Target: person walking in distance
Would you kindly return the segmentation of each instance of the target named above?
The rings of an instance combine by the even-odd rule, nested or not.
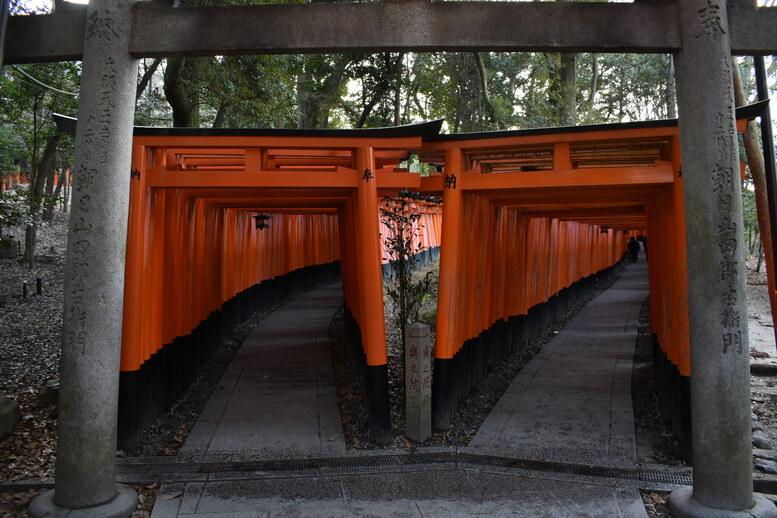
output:
[[[638,257],[640,249],[641,249],[640,245],[636,239],[632,236],[629,241],[627,245],[630,257],[631,262],[633,263],[637,262]]]

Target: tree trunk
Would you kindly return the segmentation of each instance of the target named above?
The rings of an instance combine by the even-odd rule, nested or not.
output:
[[[493,122],[495,130],[501,129],[501,126],[490,98],[487,81],[487,76],[484,62],[481,53],[477,52],[473,52],[477,66],[479,77],[480,89],[483,103],[489,118]]]
[[[400,53],[395,62],[391,65],[391,60],[390,53],[386,53],[385,58],[388,69],[389,77],[384,77],[377,88],[372,98],[365,103],[358,121],[357,120],[356,128],[363,128],[370,114],[377,104],[387,95],[393,84],[397,72],[400,68],[404,53]]]
[[[37,237],[37,228],[42,208],[45,204],[44,191],[47,177],[53,173],[57,147],[61,137],[58,132],[51,136],[47,142],[40,162],[35,173],[30,186],[30,200],[31,222],[26,228],[25,233],[25,247],[23,259],[28,262],[31,269],[34,265],[34,260]]]
[[[196,93],[185,76],[187,68],[187,58],[183,57],[168,58],[164,76],[164,92],[167,100],[172,110],[174,127],[195,127],[197,124],[197,110]]]
[[[155,58],[151,65],[147,68],[145,70],[138,84],[136,92],[136,98],[141,95],[148,85],[153,75],[156,71],[161,63],[161,58]]]
[[[400,126],[402,121],[401,112],[401,97],[403,73],[404,69],[403,62],[403,58],[404,54],[402,53],[395,63],[395,67],[393,71],[394,81],[394,126]]]
[[[573,53],[560,53],[560,65],[561,97],[559,105],[559,120],[562,125],[569,126],[576,124],[577,109],[576,104],[576,65],[577,55]]]
[[[222,99],[216,114],[212,127],[215,128],[220,128],[224,127],[226,114],[229,104],[228,100]]]
[[[667,75],[666,96],[667,118],[672,119],[677,118],[676,96],[675,87],[675,78],[674,59],[672,55],[668,55]]]
[[[50,222],[53,217],[53,210],[56,204],[57,200],[60,200],[63,190],[63,183],[65,180],[65,168],[63,167],[56,176],[57,180],[57,184],[51,196],[49,205],[50,209],[49,214],[46,220]],[[60,207],[63,205],[60,203]]]
[[[303,129],[315,127],[316,122],[312,116],[313,108],[313,103],[312,101],[313,93],[309,86],[313,81],[312,73],[309,66],[305,65],[302,73],[302,77],[297,76],[298,121],[297,125],[298,129]]]
[[[592,74],[591,87],[588,100],[590,107],[589,109],[593,108],[594,103],[598,88],[598,75],[599,75],[597,54],[593,53],[592,56],[593,61],[592,66]]]
[[[777,323],[777,296],[775,292],[775,274],[773,270],[774,260],[774,244],[771,239],[771,224],[769,216],[769,210],[764,159],[755,122],[751,120],[747,124],[743,137],[745,151],[755,190],[756,210],[763,252],[766,258],[766,268],[768,289],[773,318]],[[732,69],[736,106],[744,106],[747,102],[743,90],[737,60],[733,57]],[[777,341],[777,328],[775,328],[775,338]],[[760,268],[760,252],[759,254],[759,270]]]

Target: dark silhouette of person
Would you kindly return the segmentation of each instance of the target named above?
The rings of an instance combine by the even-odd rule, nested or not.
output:
[[[648,259],[648,241],[646,236],[642,236],[642,247],[644,251],[645,255],[645,259],[647,263]]]
[[[631,262],[633,263],[637,262],[639,252],[641,248],[639,242],[632,236],[629,241],[627,245],[628,250],[630,255]]]

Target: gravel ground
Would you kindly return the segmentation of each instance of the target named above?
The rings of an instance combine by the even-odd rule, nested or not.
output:
[[[61,337],[62,285],[64,262],[66,215],[57,213],[53,223],[40,229],[37,262],[32,269],[12,259],[0,259],[0,296],[5,295],[5,302],[0,305],[0,393],[18,401],[22,407],[23,421],[10,437],[0,443],[0,481],[43,480],[53,476],[56,447],[56,407],[45,394],[46,383],[57,378]],[[119,452],[119,455],[175,455],[228,362],[245,336],[269,311],[254,316],[236,331],[217,357],[199,377],[193,389],[179,401],[175,408],[147,431],[142,448],[134,452]],[[471,397],[461,404],[459,414],[448,432],[437,434],[424,444],[466,445],[514,376],[564,323],[562,322],[520,354],[496,369],[476,387]],[[359,387],[360,379],[352,373],[359,372],[345,343],[341,316],[333,320],[330,326],[346,440],[349,448],[371,448]],[[674,451],[676,446],[663,430],[651,390],[644,390],[649,383],[638,382],[647,370],[637,368],[635,372],[635,385],[643,389],[634,393],[637,436],[643,461],[670,464],[680,463]],[[749,316],[753,362],[777,364],[777,355],[774,351],[773,327],[768,302],[764,273],[748,271]],[[753,380],[753,410],[767,436],[774,440],[777,436],[777,389],[772,375],[754,375]],[[401,405],[403,388],[398,380],[398,355],[397,337],[389,333],[392,386],[392,417],[397,438],[387,447],[413,447],[412,441],[404,438],[404,418]],[[0,517],[26,516],[25,506],[39,492],[0,492]],[[642,497],[650,518],[668,517],[665,504],[666,493],[644,491]],[[142,499],[134,518],[148,517],[157,493],[157,486],[135,487]],[[648,314],[645,306],[642,317],[640,341],[649,335]],[[636,359],[639,366],[648,359],[641,353],[638,340]],[[35,280],[42,278],[42,296],[35,295]],[[435,294],[421,312],[433,311]],[[21,297],[23,281],[28,283],[28,298]],[[753,341],[754,329],[761,333]]]

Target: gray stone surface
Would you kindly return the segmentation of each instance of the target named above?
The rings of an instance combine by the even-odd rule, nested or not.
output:
[[[405,359],[406,435],[411,439],[421,442],[431,437],[431,406],[432,396],[431,392],[432,360],[432,352],[430,330],[430,326],[419,322],[407,325],[406,332]]]
[[[151,518],[191,517],[195,518],[216,517],[299,516],[322,517],[437,517],[504,516],[571,518],[607,516],[629,518],[647,517],[636,489],[615,488],[602,485],[536,478],[522,474],[503,475],[480,471],[466,471],[452,468],[420,472],[374,473],[347,475],[320,475],[316,477],[281,477],[271,480],[251,480],[212,482],[207,484],[184,484],[166,485],[160,494]]]
[[[766,434],[763,430],[757,430],[753,432],[752,443],[755,448],[761,449],[770,450],[774,449],[774,445],[770,438]]]
[[[342,303],[341,286],[336,283],[314,291],[286,305],[266,318],[247,338],[225,372],[216,391],[207,404],[181,451],[181,455],[212,454],[250,454],[255,458],[280,458],[292,455],[331,455],[346,452],[329,350],[328,329],[333,314]]]
[[[777,474],[777,461],[757,458],[754,461],[754,467],[760,471],[771,474]]]
[[[151,518],[346,517],[469,517],[473,515],[563,518],[598,517],[647,518],[634,481],[620,484],[612,479],[474,465],[441,464],[395,465],[293,472],[241,473],[229,472],[204,474],[200,480],[163,485]],[[620,400],[630,377],[630,361],[640,305],[645,296],[645,266],[637,262],[610,291],[610,310],[589,310],[558,334],[559,343],[548,344],[555,353],[527,365],[528,378],[516,378],[516,384],[531,392],[539,406],[535,415],[549,414],[546,423],[534,422],[538,429],[525,429],[525,436],[510,435],[508,421],[489,438],[490,452],[505,456],[530,451],[544,456],[547,443],[550,455],[571,460],[632,466],[635,453],[630,402]],[[230,403],[257,399],[256,408],[269,404],[257,386],[229,371],[196,427],[199,437],[189,437],[181,459],[214,462],[228,459],[235,462],[294,455],[300,457],[322,454],[315,439],[290,438],[288,434],[317,435],[297,410],[293,432],[289,420],[281,416],[286,428],[258,421],[246,426],[235,419],[225,423]],[[291,335],[280,326],[286,317],[274,313],[235,360],[241,371],[259,372],[260,363],[268,363],[258,336],[263,336],[269,350],[277,342],[293,348],[300,318]],[[305,308],[327,306],[326,298],[336,298],[337,290],[330,286],[326,295],[318,291],[295,301],[294,315],[305,315],[308,324],[317,322]],[[274,397],[286,403],[272,403],[272,411],[284,411],[284,406],[304,407],[306,398],[296,391],[302,383],[296,378],[292,390],[279,391]],[[569,413],[583,420],[586,411],[601,412],[608,426],[583,427],[568,420]],[[286,446],[276,453],[266,447],[279,439],[267,436],[266,443],[258,440],[264,425],[285,436]],[[495,410],[496,417],[514,414],[521,401],[515,393],[508,393],[501,403],[508,411]],[[397,450],[342,451],[338,456],[381,456],[398,454]],[[611,329],[594,341],[581,320],[601,331]],[[446,448],[417,448],[418,452],[450,451]],[[275,377],[286,358],[268,372]],[[238,436],[229,436],[233,427],[247,432]],[[530,443],[531,450],[521,449],[523,439]],[[612,311],[620,306],[620,323]],[[556,361],[562,366],[544,371]],[[301,365],[293,362],[289,368],[302,369]],[[222,433],[231,439],[214,439]],[[574,339],[580,331],[584,342]]]
[[[669,498],[669,508],[676,518],[777,518],[777,508],[774,503],[763,495],[756,494],[748,507],[735,510],[722,510],[705,506],[694,499],[693,488],[683,487],[672,492]]]
[[[59,506],[55,502],[55,490],[44,492],[32,502],[29,508],[29,513],[31,517],[52,518],[128,518],[136,508],[138,501],[137,495],[133,489],[124,485],[116,484],[114,494],[109,500],[98,505],[74,509]]]
[[[6,438],[12,431],[15,426],[20,422],[22,417],[19,404],[16,401],[4,396],[0,396],[0,441]]]
[[[61,386],[58,414],[59,423],[54,502],[61,507],[76,509],[102,504],[116,496],[115,466],[118,387],[122,321],[124,270],[135,92],[137,79],[137,60],[128,54],[133,0],[92,0],[87,8],[88,21],[84,42],[84,62],[81,80],[73,191],[64,286],[63,341],[60,372]]]
[[[144,28],[136,34],[131,51],[146,57],[193,53],[216,55],[227,52],[260,53],[296,53],[322,49],[339,52],[419,50],[538,51],[556,52],[563,50],[598,52],[660,50],[668,53],[679,47],[679,31],[673,3],[640,2],[635,6],[581,6],[468,4],[408,8],[404,2],[393,8],[374,3],[351,7],[346,4],[265,7],[163,9],[150,5],[138,11],[134,26]],[[54,61],[78,59],[81,54],[85,19],[80,13],[67,10],[50,16],[10,17],[5,62]],[[777,24],[777,11],[763,9],[755,10],[752,4],[729,9],[732,28],[732,48],[740,55],[777,53],[777,33],[771,29]],[[212,26],[214,19],[222,20],[224,28],[198,32],[199,27]]]
[[[629,264],[621,279],[608,290],[587,304],[540,352],[516,377],[471,441],[470,448],[475,452],[496,452],[515,457],[616,466],[633,466],[637,461],[631,395],[631,368],[640,308],[648,293],[647,266],[642,262]]]
[[[694,484],[694,498],[708,507],[720,509],[743,509],[752,503],[751,419],[748,330],[745,282],[744,241],[742,230],[742,203],[734,113],[734,103],[730,51],[730,32],[725,1],[689,0],[678,3],[683,47],[675,56],[686,224],[691,371],[691,400]]]

